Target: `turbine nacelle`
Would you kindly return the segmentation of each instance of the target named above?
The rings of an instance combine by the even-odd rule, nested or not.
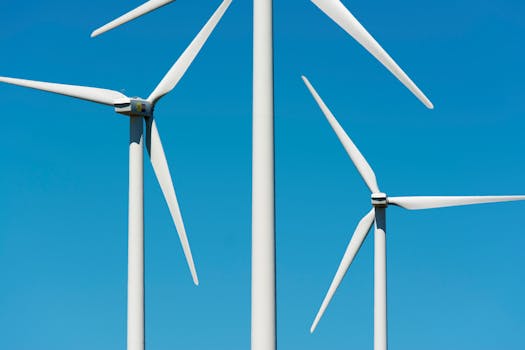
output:
[[[371,196],[371,201],[373,206],[375,207],[386,208],[388,205],[388,201],[386,193],[378,192],[377,193],[373,193]]]
[[[139,98],[123,98],[117,100],[114,102],[115,112],[121,114],[129,116],[138,117],[151,117],[153,114],[153,104],[146,100]]]

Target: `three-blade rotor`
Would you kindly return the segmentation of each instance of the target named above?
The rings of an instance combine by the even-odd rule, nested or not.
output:
[[[355,166],[372,193],[372,205],[384,207],[390,204],[394,205],[407,209],[414,210],[458,206],[476,204],[525,200],[525,196],[521,195],[517,196],[420,196],[398,197],[388,197],[384,194],[379,192],[375,174],[370,166],[359,150],[338,122],[306,77],[303,76],[302,79],[346,150]],[[333,297],[336,291],[364,241],[375,219],[374,208],[362,218],[357,227],[349,243],[326,295],[316,316],[310,330],[313,333]],[[380,199],[376,205],[375,202],[376,197]]]
[[[433,104],[408,76],[370,34],[343,4],[338,0],[311,0],[314,4],[351,36],[371,54],[384,66],[404,85],[429,109],[433,109]]]
[[[118,113],[133,115],[134,111],[131,106],[126,112],[122,112],[122,106],[128,106],[136,102],[152,105],[148,107],[149,114],[137,114],[146,118],[146,140],[148,153],[156,176],[168,206],[178,234],[194,283],[198,286],[198,279],[180,210],[171,177],[166,157],[153,115],[153,107],[160,98],[170,92],[178,83],[199,52],[213,30],[233,0],[225,0],[215,12],[151,94],[147,101],[128,97],[117,91],[83,86],[60,84],[5,77],[0,77],[1,82],[59,94],[115,107]],[[146,6],[133,14],[139,16],[146,9],[151,8]],[[149,4],[160,4],[164,1],[151,0]]]

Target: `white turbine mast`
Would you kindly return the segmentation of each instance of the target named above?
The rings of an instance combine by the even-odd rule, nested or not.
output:
[[[274,82],[273,59],[273,9],[272,0],[253,0],[253,33],[252,128],[252,242],[251,287],[251,350],[275,350],[277,346],[276,329],[276,280],[275,215],[274,128]]]
[[[425,196],[389,197],[380,191],[375,175],[369,164],[338,122],[306,77],[302,76],[303,80],[312,95],[336,134],[371,193],[371,203],[373,208],[360,220],[350,241],[335,275],[312,325],[310,331],[314,331],[368,233],[375,221],[374,247],[374,350],[387,350],[387,345],[386,263],[386,208],[390,205],[398,206],[406,209],[415,210],[466,205],[487,203],[525,200],[525,195],[513,196]]]
[[[144,120],[146,124],[146,146],[154,172],[157,178],[174,223],[195,285],[199,283],[175,191],[153,113],[155,104],[175,87],[186,71],[231,3],[231,0],[224,1],[163,78],[147,99],[128,97],[117,91],[91,87],[60,84],[4,77],[0,77],[0,82],[41,90],[77,98],[106,105],[113,106],[116,112],[130,117],[129,165],[128,258],[128,289],[127,350],[143,350],[145,342],[144,333],[144,216],[143,189],[143,170]],[[150,1],[157,3],[161,1]]]

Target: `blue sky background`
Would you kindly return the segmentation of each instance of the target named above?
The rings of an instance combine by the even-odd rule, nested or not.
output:
[[[358,220],[369,208],[369,192],[299,77],[305,73],[374,168],[382,190],[392,195],[449,195],[524,194],[525,92],[523,2],[514,0],[370,1],[343,1],[436,105],[430,112],[368,54],[308,0],[274,1],[275,61],[278,346],[282,349],[372,349],[373,319],[373,241],[369,237],[313,336],[308,330]],[[125,349],[126,327],[128,120],[106,106],[7,85],[0,85],[3,121],[2,170],[0,174],[0,349]],[[180,84],[156,106],[157,121],[173,175],[201,283],[194,288],[169,213],[149,163],[145,165],[146,279],[146,340],[148,349],[249,349],[250,340],[251,135],[252,1],[235,0]],[[525,342],[525,265],[524,202],[412,212],[393,207],[388,212],[388,268],[389,344],[391,349],[523,349]],[[138,1],[6,1],[0,2],[0,75],[115,89],[146,98],[217,6],[220,1],[182,0],[94,40],[88,37],[92,30],[142,2]]]

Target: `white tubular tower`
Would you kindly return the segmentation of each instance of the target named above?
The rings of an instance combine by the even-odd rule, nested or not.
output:
[[[386,267],[386,208],[375,206],[375,218],[374,251],[374,350],[387,350],[387,290]]]
[[[144,350],[145,339],[144,336],[144,211],[143,170],[143,117],[130,117],[129,171],[129,204],[128,227],[128,276],[127,325],[127,350]]]
[[[253,133],[252,198],[252,281],[251,350],[276,350],[276,299],[275,276],[275,226],[274,183],[274,118],[273,85],[273,40],[272,17],[272,0],[254,0],[253,30]]]

